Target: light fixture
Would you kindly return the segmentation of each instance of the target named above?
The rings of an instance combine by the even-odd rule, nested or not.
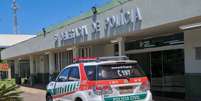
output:
[[[51,52],[48,52],[50,51],[46,52],[43,54],[47,55]]]
[[[97,9],[94,5],[91,9],[94,15],[97,14]]]
[[[47,29],[43,28],[42,27],[43,35],[46,36],[46,30]]]
[[[70,48],[66,48],[67,51],[73,50],[73,48],[71,46]]]
[[[110,42],[113,44],[120,42],[117,40],[111,40]]]

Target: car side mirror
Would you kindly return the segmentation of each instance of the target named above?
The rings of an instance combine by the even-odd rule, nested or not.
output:
[[[51,76],[49,79],[49,81],[56,81],[56,77],[55,76]]]
[[[68,81],[64,78],[58,78],[54,81],[59,82],[65,82]]]

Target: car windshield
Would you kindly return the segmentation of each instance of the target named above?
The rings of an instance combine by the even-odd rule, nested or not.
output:
[[[123,79],[128,78],[141,77],[145,76],[139,65],[135,63],[129,63],[131,64],[125,63],[118,64],[120,63],[116,64],[107,64],[95,66],[85,66],[85,70],[88,78],[88,80],[101,80],[118,79]]]

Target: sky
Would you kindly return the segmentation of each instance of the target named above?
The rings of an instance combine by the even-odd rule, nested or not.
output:
[[[18,10],[17,14],[18,28],[18,32],[22,34],[36,34],[42,30],[42,28],[46,28],[53,25],[60,23],[64,21],[72,18],[90,10],[92,6],[96,6],[99,7],[112,1],[110,0],[16,0],[17,2]],[[13,34],[13,17],[12,4],[12,0],[0,0],[0,34]]]

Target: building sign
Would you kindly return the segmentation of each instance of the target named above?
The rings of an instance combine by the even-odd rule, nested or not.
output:
[[[136,24],[134,23],[138,23],[135,21],[141,21],[142,19],[140,12],[138,8],[134,9],[133,9],[129,11],[123,12],[122,10],[119,12],[122,12],[118,15],[114,15],[106,18],[105,21],[106,30],[109,30],[113,28],[117,28],[117,27],[125,25],[131,23]]]
[[[9,66],[7,65],[9,64],[3,63],[5,64],[0,64],[0,71],[8,71]]]
[[[167,36],[164,36],[152,38],[141,40],[132,41],[128,42],[125,43],[125,49],[126,51],[138,49],[151,48],[166,46],[175,45],[184,44],[184,34],[182,33],[175,33],[175,34]]]
[[[77,39],[80,42],[96,39],[98,39],[106,37],[111,37],[113,32],[115,32],[115,35],[128,32],[130,31],[134,31],[138,29],[140,29],[142,18],[139,8],[135,8],[127,11],[124,11],[122,8],[119,12],[119,14],[115,14],[110,16],[104,17],[104,19],[96,19],[92,21],[93,22],[85,25],[82,25],[68,30],[66,30],[63,32],[58,33],[54,35],[55,41],[57,47],[62,46],[63,46],[65,42],[71,43],[76,41]],[[123,31],[124,30],[116,32],[114,31],[117,30],[118,30],[124,27],[127,28],[128,28],[129,25],[129,30]],[[98,16],[94,15],[90,18],[95,19],[93,18]],[[93,36],[98,34],[98,37],[94,38]],[[101,15],[102,16],[105,14]]]

